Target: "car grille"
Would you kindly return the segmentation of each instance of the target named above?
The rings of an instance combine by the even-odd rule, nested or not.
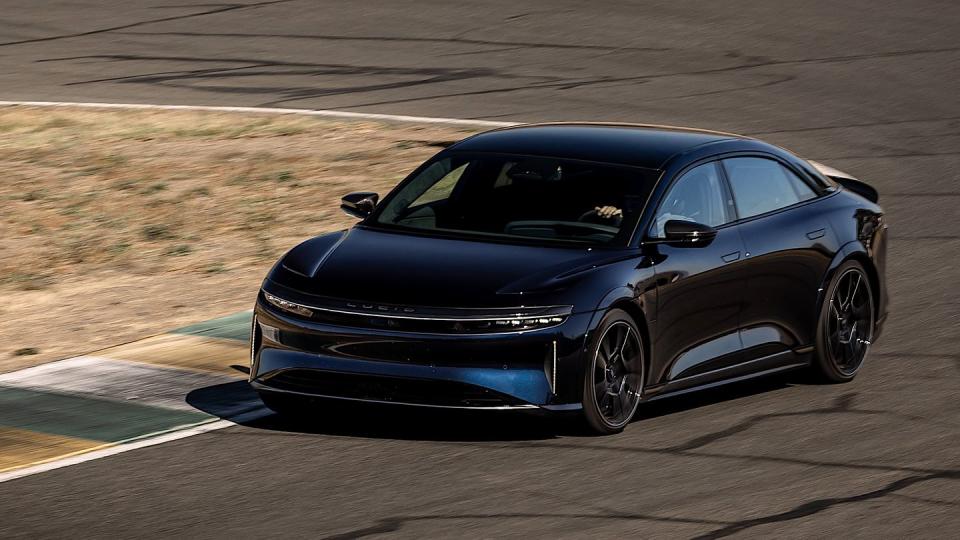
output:
[[[469,407],[480,408],[524,405],[519,400],[487,389],[460,382],[423,379],[413,379],[335,372],[311,369],[290,369],[260,381],[264,385],[275,389],[322,396],[363,400],[449,407]]]

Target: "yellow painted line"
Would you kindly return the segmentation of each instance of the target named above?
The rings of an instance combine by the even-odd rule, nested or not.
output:
[[[96,460],[138,449],[153,446],[218,430],[248,422],[252,422],[270,414],[268,410],[261,408],[236,417],[232,420],[219,420],[199,423],[163,431],[123,441],[113,444],[104,444],[100,446],[63,455],[53,458],[38,461],[25,466],[15,467],[11,470],[0,470],[0,483],[57,469],[77,464]]]
[[[103,357],[199,371],[225,374],[242,378],[244,374],[231,367],[232,365],[249,366],[249,351],[247,343],[235,340],[205,337],[181,334],[163,334],[96,352],[97,357]]]
[[[28,430],[8,427],[0,427],[0,473],[19,468],[36,465],[111,446],[112,444],[99,441],[36,432]]]

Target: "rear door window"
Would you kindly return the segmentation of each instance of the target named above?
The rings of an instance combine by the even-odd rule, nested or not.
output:
[[[794,173],[776,161],[770,159],[751,157],[739,157],[722,160],[731,187],[739,217],[747,218],[779,209],[816,197],[816,194],[811,187]]]

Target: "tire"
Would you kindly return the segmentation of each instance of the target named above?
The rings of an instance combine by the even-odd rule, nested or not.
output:
[[[595,331],[588,350],[589,354],[583,374],[583,393],[582,404],[583,418],[590,431],[599,434],[611,434],[621,432],[635,414],[641,400],[645,378],[645,370],[643,337],[631,316],[620,309],[613,309],[606,314]]]
[[[826,292],[817,323],[815,358],[812,366],[814,374],[819,381],[829,383],[845,383],[854,379],[868,355],[875,328],[875,311],[872,287],[864,267],[858,261],[850,260],[843,263],[836,271]]]

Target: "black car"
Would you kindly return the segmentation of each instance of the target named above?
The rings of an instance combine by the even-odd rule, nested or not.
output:
[[[254,310],[250,382],[271,409],[296,413],[305,399],[324,398],[448,408],[580,411],[590,427],[605,434],[623,429],[643,401],[789,369],[809,367],[827,382],[846,382],[857,374],[886,314],[885,259],[887,234],[876,190],[851,177],[752,138],[712,131],[637,125],[539,124],[488,131],[450,146],[422,165],[380,201],[374,192],[345,195],[341,209],[362,220],[353,228],[312,238],[291,249],[266,276]]]

